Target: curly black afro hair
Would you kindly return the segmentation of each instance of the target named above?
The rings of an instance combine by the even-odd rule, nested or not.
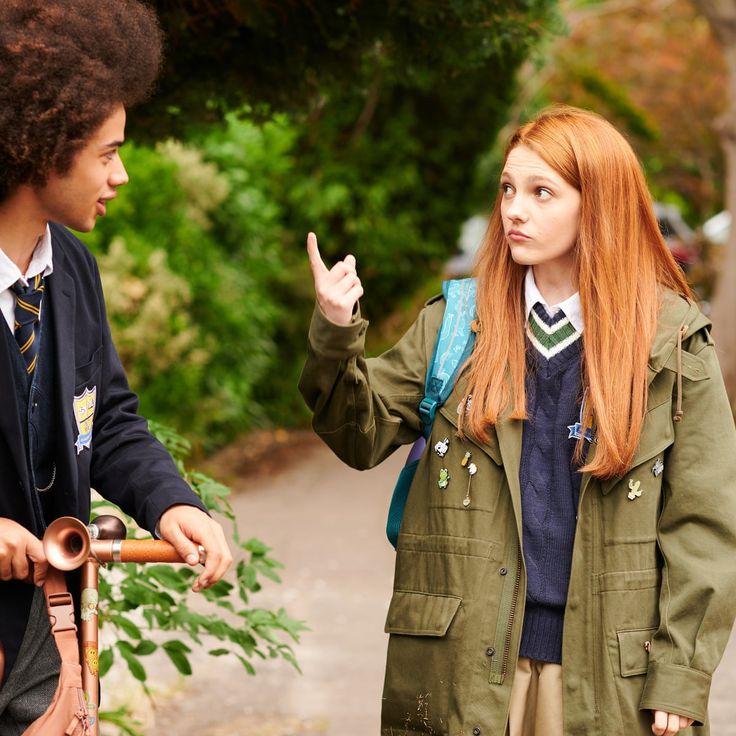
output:
[[[68,171],[76,154],[118,105],[129,107],[143,100],[150,94],[161,64],[162,35],[155,13],[137,0],[0,0],[0,203],[24,183],[42,187],[51,173],[63,174]]]

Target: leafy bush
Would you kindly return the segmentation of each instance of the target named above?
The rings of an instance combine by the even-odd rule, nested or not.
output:
[[[145,685],[147,677],[145,658],[162,651],[181,675],[192,675],[190,643],[207,648],[211,656],[235,656],[249,674],[256,674],[252,659],[283,658],[299,669],[290,642],[298,642],[304,624],[289,617],[283,608],[275,611],[250,606],[251,595],[260,591],[262,577],[279,584],[278,570],[283,566],[270,556],[270,548],[254,537],[243,542],[228,498],[231,490],[201,473],[184,469],[184,461],[189,452],[189,443],[173,431],[159,425],[151,427],[174,457],[183,476],[199,495],[210,510],[226,517],[232,523],[232,546],[245,557],[236,561],[234,583],[224,579],[199,594],[208,602],[210,611],[205,613],[192,609],[188,603],[189,592],[196,573],[191,567],[163,564],[115,564],[108,575],[104,570],[100,577],[99,627],[115,630],[114,644],[99,651],[99,674],[103,679],[116,658],[124,661],[131,676]],[[102,720],[115,725],[128,734],[137,733],[130,715],[125,710],[99,713]],[[95,512],[108,511],[110,504],[105,501],[95,501]]]
[[[256,385],[272,368],[277,324],[285,317],[275,289],[288,275],[279,256],[281,210],[269,193],[269,183],[285,164],[284,150],[289,146],[289,132],[276,124],[259,129],[252,125],[237,130],[238,137],[210,144],[223,160],[223,168],[205,161],[202,151],[169,141],[152,149],[130,145],[124,156],[132,184],[121,189],[110,216],[83,238],[99,257],[114,337],[133,385],[139,393],[143,413],[170,424],[196,440],[214,445],[266,418],[255,391]],[[248,170],[239,164],[238,156],[252,163]]]

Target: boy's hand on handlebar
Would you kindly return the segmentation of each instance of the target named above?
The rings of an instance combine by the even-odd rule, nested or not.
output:
[[[42,543],[34,534],[13,520],[5,518],[0,518],[0,579],[7,581],[13,579],[25,580],[29,578],[32,570],[33,581],[37,586],[42,586],[45,580],[48,566]]]
[[[320,255],[316,235],[309,232],[307,240],[307,249],[314,282],[317,301],[324,315],[331,321],[340,325],[350,325],[356,303],[363,294],[363,290],[360,280],[357,275],[355,257],[351,255],[346,256],[342,261],[338,261],[331,269],[327,268]]]
[[[199,551],[197,546],[201,545],[205,549],[206,559],[203,571],[195,581],[192,588],[194,592],[210,587],[220,580],[232,562],[232,556],[221,526],[197,507],[185,505],[175,505],[166,510],[162,515],[159,522],[159,532],[162,538],[172,544],[182,558],[192,567],[199,563]]]

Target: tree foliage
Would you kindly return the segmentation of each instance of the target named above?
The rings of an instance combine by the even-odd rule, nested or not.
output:
[[[376,322],[392,312],[401,298],[438,270],[454,247],[462,220],[495,197],[478,184],[475,165],[502,125],[514,91],[514,71],[543,35],[556,27],[555,0],[474,0],[390,2],[172,2],[156,3],[168,40],[167,62],[156,98],[129,116],[130,137],[139,143],[178,134],[183,142],[127,147],[123,152],[131,179],[105,221],[86,240],[100,257],[115,335],[145,413],[170,423],[191,437],[215,445],[255,425],[293,423],[305,415],[295,388],[314,294],[303,246],[308,229],[317,231],[326,261],[354,252],[365,288],[363,311]]]
[[[157,96],[140,114],[138,130],[154,136],[183,135],[193,127],[223,120],[228,111],[249,108],[251,113],[269,116],[274,110],[303,113],[320,108],[334,90],[347,97],[368,98],[378,65],[385,84],[428,90],[440,82],[453,83],[472,70],[499,71],[499,60],[508,59],[509,70],[539,37],[554,5],[555,0],[391,0],[379,3],[366,0],[183,0],[153,0],[167,38],[167,57]],[[487,79],[492,88],[499,82]]]
[[[247,123],[213,132],[200,148],[168,142],[153,148],[126,144],[125,161],[132,182],[121,190],[108,218],[101,220],[93,232],[82,236],[99,259],[114,338],[132,384],[140,396],[143,413],[173,426],[194,440],[212,445],[265,420],[256,385],[274,368],[277,327],[289,317],[274,291],[285,280],[291,279],[280,245],[283,212],[277,191],[291,164],[288,154],[294,131],[275,122],[258,127]]]
[[[419,283],[454,247],[460,221],[493,193],[475,191],[475,165],[480,154],[492,144],[513,96],[515,70],[555,22],[555,0],[474,0],[369,2],[365,0],[292,0],[282,3],[248,0],[219,2],[161,0],[156,4],[168,39],[168,58],[157,97],[137,114],[137,125],[150,135],[178,133],[192,136],[192,127],[224,118],[229,109],[258,120],[278,110],[290,112],[299,133],[293,158],[294,185],[284,223],[300,246],[308,228],[318,230],[328,258],[354,251],[363,264],[366,313],[381,318],[406,284]]]

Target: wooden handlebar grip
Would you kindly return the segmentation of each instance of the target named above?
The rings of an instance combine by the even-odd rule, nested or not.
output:
[[[91,540],[91,554],[101,562],[126,562],[147,563],[156,562],[183,563],[184,561],[173,546],[168,542],[161,540]],[[205,555],[204,548],[199,547],[200,563],[205,562]]]

